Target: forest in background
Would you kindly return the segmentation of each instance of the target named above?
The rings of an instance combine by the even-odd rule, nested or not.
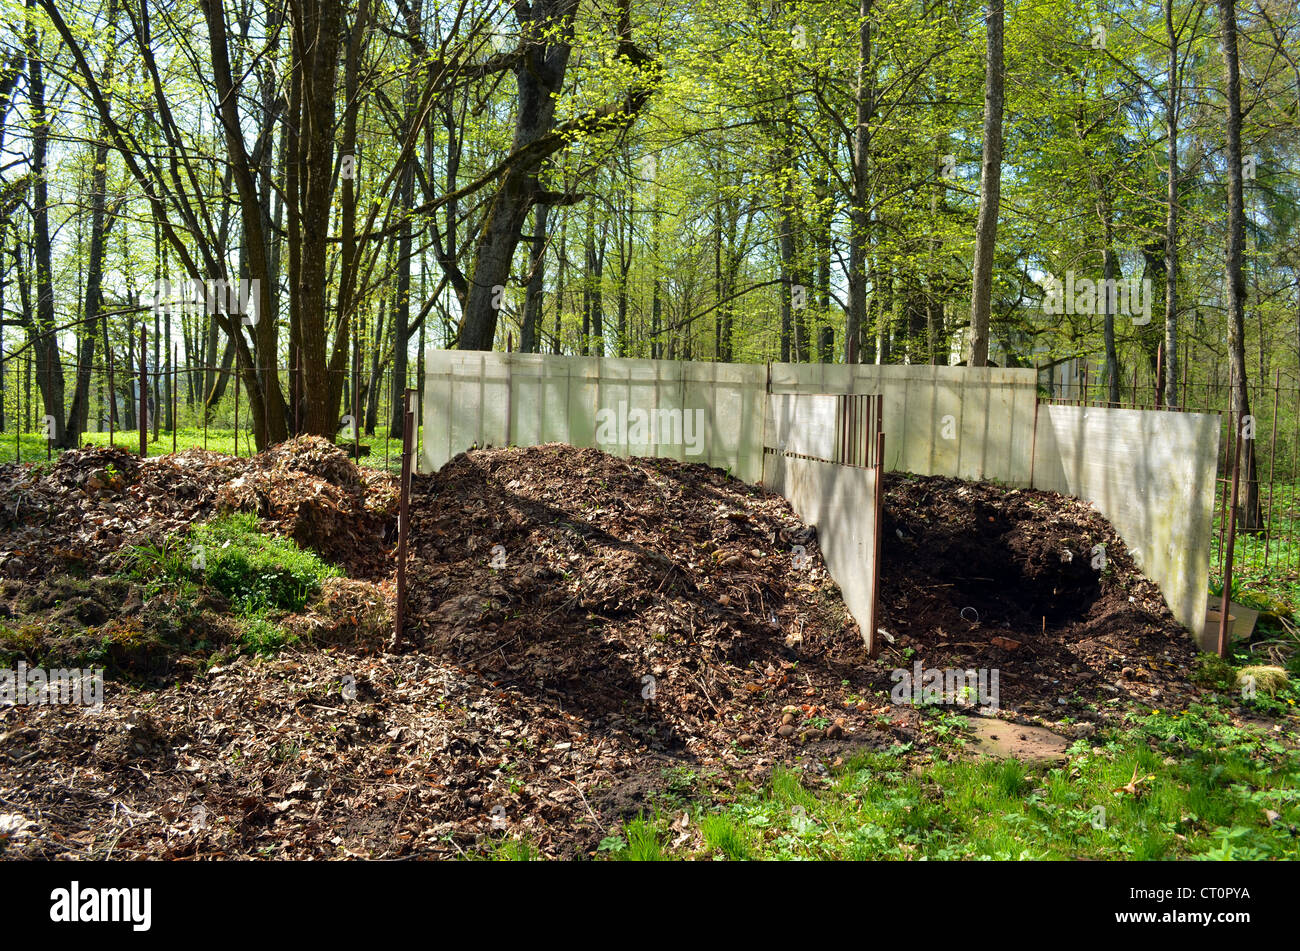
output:
[[[1300,382],[1300,12],[1291,0],[1119,0],[1107,3],[1054,0],[807,0],[803,2],[391,0],[0,0],[0,378],[4,431],[45,427],[53,446],[75,446],[85,432],[136,425],[133,378],[143,355],[163,429],[229,422],[235,376],[258,448],[300,432],[336,435],[342,415],[361,405],[364,431],[399,430],[402,387],[417,383],[426,346],[702,360],[978,364],[1091,368],[1099,390],[1118,403],[1138,375],[1164,405],[1184,405],[1183,383],[1234,396],[1228,409],[1248,413],[1248,383]]]

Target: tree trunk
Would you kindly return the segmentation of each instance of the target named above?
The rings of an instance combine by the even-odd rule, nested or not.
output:
[[[793,103],[787,98],[785,102],[787,113],[781,124],[782,141],[780,170],[784,180],[781,192],[781,204],[778,220],[781,273],[780,332],[780,358],[782,362],[790,362],[792,357],[792,299],[798,279],[796,275],[797,267],[795,245],[795,198],[797,171],[795,162],[792,123]]]
[[[1231,374],[1231,410],[1239,427],[1250,412],[1244,336],[1245,282],[1243,270],[1244,214],[1241,132],[1242,121],[1235,0],[1217,0],[1220,17],[1220,30],[1225,69],[1225,81],[1228,109],[1227,122],[1228,220],[1226,256],[1226,279],[1228,303],[1228,339]],[[1254,439],[1242,439],[1241,477],[1242,493],[1237,516],[1239,526],[1246,531],[1259,530],[1261,523]]]
[[[545,279],[545,253],[548,236],[547,228],[550,205],[538,202],[534,209],[534,232],[530,258],[530,270],[528,279],[521,331],[520,351],[526,353],[538,352],[538,329],[541,320]]]
[[[103,263],[106,228],[106,169],[109,149],[108,132],[101,123],[99,138],[95,145],[91,185],[91,232],[83,322],[78,331],[78,364],[71,408],[61,444],[62,448],[74,448],[87,427],[94,358],[101,319]],[[109,0],[106,17],[109,40],[104,69],[104,84],[111,84],[116,48],[117,0]]]
[[[562,352],[562,320],[564,307],[567,267],[567,225],[569,217],[567,213],[562,216],[559,239],[558,254],[556,305],[552,353],[559,356]]]
[[[373,435],[377,424],[378,409],[381,395],[383,375],[383,364],[382,355],[385,350],[387,327],[387,302],[381,300],[377,324],[374,335],[370,363],[368,382],[366,388],[365,431],[367,435]]]
[[[46,108],[42,58],[34,21],[29,18],[26,37],[29,78],[28,92],[31,111],[31,124],[33,199],[32,212],[34,236],[36,306],[29,329],[35,357],[36,384],[42,398],[43,412],[50,426],[48,435],[57,446],[64,444],[64,380],[55,328],[54,300],[46,166],[50,125]]]
[[[520,28],[526,35],[527,46],[514,70],[518,102],[511,152],[528,155],[508,168],[489,204],[475,250],[474,263],[457,346],[463,350],[491,350],[494,345],[501,288],[508,285],[512,259],[529,211],[540,190],[537,174],[543,159],[561,146],[559,142],[547,150],[536,146],[555,128],[555,104],[562,89],[570,56],[573,22],[578,5],[576,0],[536,0],[529,13],[527,5],[519,5]]]
[[[871,65],[872,47],[871,17],[873,0],[859,0],[858,53],[855,100],[855,121],[852,146],[852,200],[850,212],[848,285],[848,312],[846,316],[845,349],[845,363],[862,362],[862,337],[866,321],[866,245],[868,238],[868,177],[870,142],[870,123],[874,107],[874,78]]]
[[[980,193],[972,283],[971,325],[969,332],[968,366],[987,366],[991,309],[992,271],[999,213],[1004,89],[1003,34],[1003,0],[989,0],[984,118]]]
[[[1178,42],[1173,23],[1173,0],[1164,0],[1164,13],[1166,38],[1168,45],[1168,92],[1166,100],[1167,148],[1167,173],[1165,236],[1165,253],[1164,378],[1160,385],[1162,404],[1171,408],[1179,406],[1178,377],[1177,291],[1178,259],[1178,223],[1177,190],[1179,167],[1177,148],[1180,93],[1178,66]]]
[[[1115,335],[1115,313],[1117,301],[1116,281],[1119,273],[1118,260],[1113,248],[1112,222],[1107,208],[1105,243],[1103,254],[1103,276],[1105,284],[1105,290],[1102,296],[1104,312],[1103,329],[1107,376],[1108,400],[1111,405],[1117,405],[1120,401],[1120,368],[1117,353]]]

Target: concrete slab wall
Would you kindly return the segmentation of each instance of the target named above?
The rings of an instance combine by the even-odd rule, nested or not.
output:
[[[847,608],[861,629],[868,652],[873,649],[875,634],[875,553],[873,544],[876,512],[872,502],[878,489],[875,470],[789,456],[778,452],[768,452],[764,458],[763,484],[786,498],[804,523],[816,527],[818,543],[827,569],[840,587]]]
[[[551,442],[598,448],[618,456],[641,455],[702,462],[729,470],[744,481],[757,482],[761,477],[766,367],[751,365],[432,350],[427,353],[423,414],[424,446],[420,469],[434,472],[453,456],[473,446],[533,445]]]
[[[975,480],[994,480],[1025,487],[1030,483],[1034,420],[1037,401],[1037,372],[1032,369],[973,368],[938,366],[799,364],[772,364],[771,389],[773,395],[795,393],[881,393],[884,397],[885,468]]]
[[[1089,500],[1105,515],[1125,542],[1142,572],[1159,586],[1174,616],[1197,637],[1202,649],[1213,650],[1216,645],[1206,643],[1203,630],[1207,602],[1212,519],[1220,423],[1218,415],[1053,405],[1039,406],[1032,486]]]
[[[838,460],[837,397],[833,395],[788,393],[768,395],[764,433],[764,446],[795,454],[810,456],[829,461]]]
[[[616,455],[650,455],[708,462],[751,482],[761,479],[764,426],[780,426],[789,451],[827,458],[834,435],[834,400],[815,406],[801,401],[798,420],[789,415],[795,404],[767,400],[767,366],[432,350],[426,356],[423,469],[433,470],[472,445],[525,445],[559,441],[581,446],[598,446]],[[880,393],[885,396],[886,469],[1026,485],[1030,484],[1037,374],[1032,369],[806,364],[771,364],[772,396]],[[643,440],[633,414],[654,409],[703,411],[707,426],[694,440],[663,439],[663,425]],[[617,425],[602,429],[597,423],[612,420]]]

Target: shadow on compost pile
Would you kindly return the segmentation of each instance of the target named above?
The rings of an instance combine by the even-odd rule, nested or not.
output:
[[[925,666],[1000,669],[1000,703],[1027,712],[1064,712],[1077,701],[1098,701],[1121,695],[1146,702],[1189,690],[1184,681],[1196,650],[1189,636],[1171,615],[1157,587],[1142,575],[1111,525],[1085,501],[1055,494],[945,478],[888,474],[881,548],[881,626],[896,638],[880,659],[909,668],[914,659],[902,655],[910,646]],[[1105,546],[1103,563],[1095,546]]]
[[[622,460],[595,450],[552,445],[522,449],[478,450],[458,456],[436,474],[416,477],[412,498],[410,634],[416,645],[444,657],[536,706],[535,715],[581,721],[583,747],[608,739],[618,748],[738,765],[735,751],[834,750],[892,744],[892,733],[875,725],[872,711],[847,700],[870,681],[860,640],[833,580],[825,573],[813,532],[799,521],[784,499],[703,465],[653,459]]]

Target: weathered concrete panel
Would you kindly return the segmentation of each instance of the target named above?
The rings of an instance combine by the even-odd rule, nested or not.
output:
[[[729,469],[738,477],[755,483],[761,476],[766,370],[764,366],[433,350],[426,355],[425,403],[423,408],[424,446],[420,467],[431,472],[471,445],[530,445],[552,442],[599,448],[618,456],[639,455],[666,457]]]
[[[1212,519],[1220,421],[1217,415],[1054,405],[1039,406],[1032,486],[1088,500],[1111,522],[1145,575],[1159,586],[1173,615],[1209,650],[1215,649],[1203,637],[1208,585]]]
[[[787,452],[832,461],[837,458],[836,404],[838,398],[832,394],[770,394],[767,405],[767,420],[764,436],[765,446]]]
[[[875,470],[793,457],[770,451],[765,457],[763,480],[765,486],[783,495],[804,523],[816,527],[818,543],[827,569],[840,587],[846,606],[862,631],[868,651],[872,648],[875,635],[875,554],[874,549],[876,476]]]
[[[771,368],[772,393],[868,393],[884,395],[884,431],[887,435],[885,465],[888,469],[980,480],[992,479],[1015,485],[1029,484],[1037,378],[1034,369],[974,368],[923,365],[878,365],[773,364]]]

